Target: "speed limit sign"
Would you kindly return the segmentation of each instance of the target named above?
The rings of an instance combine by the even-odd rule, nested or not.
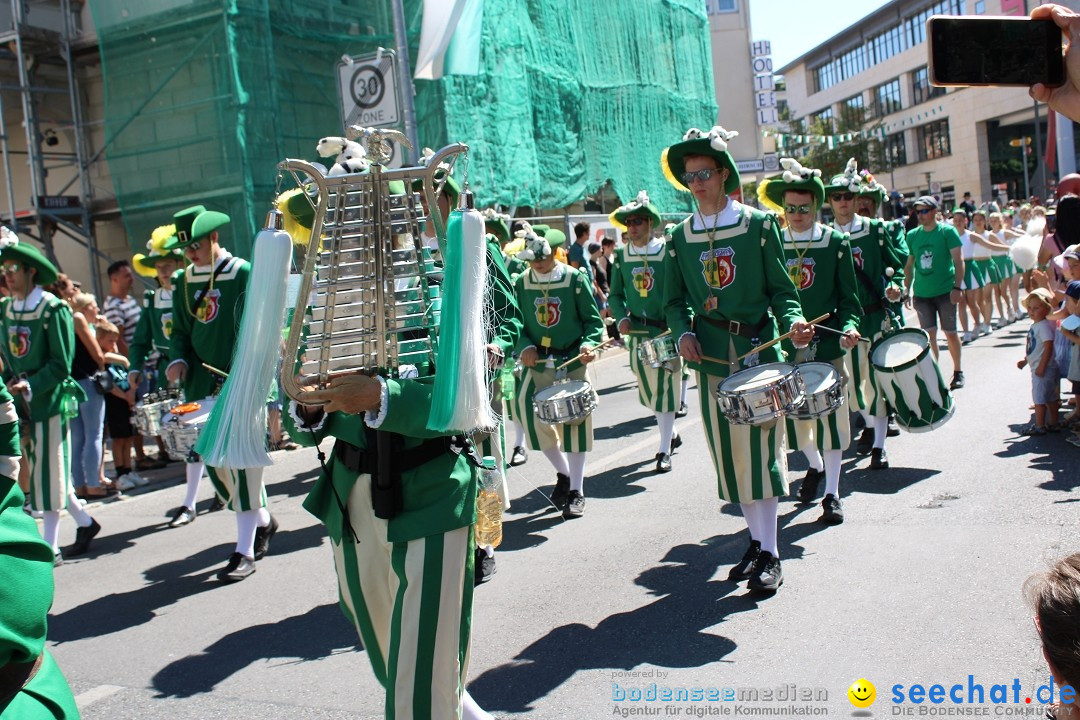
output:
[[[395,52],[382,49],[379,53],[351,58],[346,56],[338,65],[339,89],[344,126],[359,125],[365,127],[380,127],[394,125],[399,122],[399,108],[395,70]]]

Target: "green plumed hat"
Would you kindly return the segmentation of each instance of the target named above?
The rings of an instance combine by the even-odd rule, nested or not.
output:
[[[887,193],[886,188],[874,178],[872,174],[865,170],[860,173],[862,181],[859,188],[858,195],[865,197],[872,197],[879,206],[883,202]]]
[[[636,215],[648,218],[651,222],[653,228],[659,227],[662,221],[659,211],[650,200],[646,191],[642,189],[634,200],[617,208],[609,217],[610,222],[622,231],[626,230],[626,221],[631,217]]]
[[[784,207],[784,194],[788,191],[792,190],[810,193],[815,199],[819,208],[824,203],[825,193],[825,188],[821,180],[821,173],[819,169],[803,168],[794,158],[782,158],[780,163],[784,170],[782,175],[764,181],[763,188],[760,192],[772,203],[777,207]]]
[[[20,241],[18,235],[6,227],[0,227],[0,261],[11,260],[17,261],[36,270],[34,281],[35,285],[46,286],[55,283],[58,278],[58,271],[54,264],[35,247],[25,242]]]
[[[719,168],[726,168],[729,172],[724,188],[725,194],[731,194],[740,187],[740,175],[731,156],[727,150],[728,141],[740,134],[736,131],[729,131],[719,126],[715,126],[706,133],[694,127],[685,134],[682,142],[674,144],[663,151],[661,158],[662,169],[666,178],[678,190],[689,191],[682,178],[685,171],[685,157],[692,155],[701,155],[713,157],[717,160]]]
[[[201,205],[188,208],[177,213],[173,216],[176,229],[176,236],[165,245],[164,250],[183,249],[215,230],[227,224],[231,221],[227,214],[216,211],[208,211]]]
[[[524,244],[523,249],[515,254],[517,258],[524,261],[541,260],[551,256],[554,251],[546,236],[537,232],[536,227],[522,221],[521,228],[515,233],[515,237],[522,240]]]
[[[482,213],[485,225],[485,232],[496,237],[501,245],[510,242],[510,234],[506,216],[499,214],[492,208],[487,208]]]
[[[855,158],[850,158],[843,173],[834,176],[825,187],[826,196],[835,192],[847,192],[858,193],[861,183],[861,179],[859,175]]]
[[[567,237],[563,231],[555,228],[548,227],[543,234],[544,239],[545,238],[552,249],[556,249],[565,244]]]

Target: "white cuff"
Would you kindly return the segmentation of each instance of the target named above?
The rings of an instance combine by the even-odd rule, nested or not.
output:
[[[294,400],[290,400],[288,408],[288,412],[298,430],[313,433],[321,430],[325,424],[328,414],[324,412],[318,422],[313,425],[306,424],[309,422],[299,416],[298,411],[299,404]]]
[[[676,343],[677,347],[681,346],[682,339],[688,336],[696,339],[696,333],[692,332],[685,332],[681,335],[680,335]]]
[[[364,412],[364,421],[371,429],[378,429],[385,420],[387,414],[389,402],[389,393],[388,386],[385,379],[379,375],[375,377],[379,381],[381,388],[380,409],[377,414],[370,411]]]
[[[185,366],[185,368],[188,367],[188,363],[184,359],[179,359],[169,363],[169,364],[166,368],[166,374],[174,365],[181,364]]]

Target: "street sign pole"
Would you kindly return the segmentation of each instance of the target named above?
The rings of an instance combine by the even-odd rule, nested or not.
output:
[[[393,16],[395,37],[397,49],[397,68],[403,106],[404,122],[404,131],[414,149],[410,151],[404,148],[407,165],[414,165],[420,151],[417,134],[414,98],[414,90],[406,31],[406,27],[403,0],[393,0]]]

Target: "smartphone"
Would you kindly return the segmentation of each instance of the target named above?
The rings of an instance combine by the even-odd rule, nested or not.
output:
[[[1065,81],[1063,34],[1052,20],[1034,20],[1026,18],[970,16],[933,16],[927,22],[930,82],[936,86],[1029,86],[1039,83],[1052,87],[1061,86]]]

